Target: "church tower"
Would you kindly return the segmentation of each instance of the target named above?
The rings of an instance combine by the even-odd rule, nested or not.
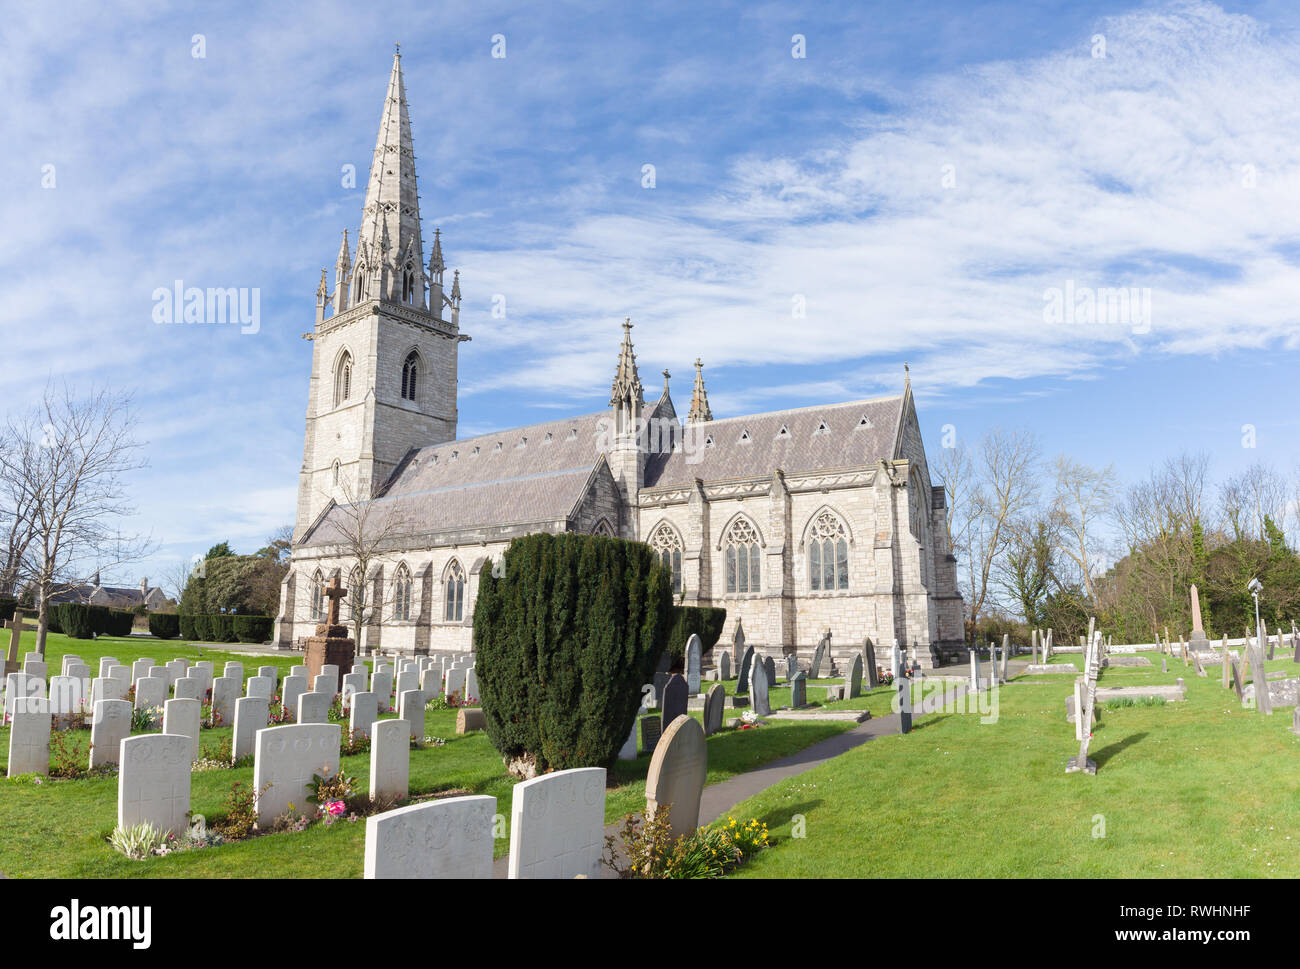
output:
[[[410,448],[449,441],[456,437],[458,345],[468,338],[459,332],[460,285],[457,271],[450,292],[444,292],[444,265],[440,235],[436,230],[427,267],[424,263],[414,152],[399,51],[394,56],[354,251],[344,231],[334,268],[334,292],[328,292],[324,268],[318,289],[315,332],[306,335],[313,347],[304,454],[294,535],[297,541],[330,503],[370,498],[383,485]]]
[[[639,491],[644,483],[646,456],[646,429],[644,417],[645,400],[630,336],[632,325],[629,318],[623,323],[624,334],[615,375],[612,382],[610,403],[612,431],[611,446],[606,455],[611,473],[618,487],[625,508],[634,509]],[[627,516],[629,533],[623,534],[624,538],[636,539],[637,517],[634,513]]]

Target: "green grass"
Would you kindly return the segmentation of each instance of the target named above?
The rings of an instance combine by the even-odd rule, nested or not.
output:
[[[910,735],[881,737],[738,805],[730,814],[766,821],[776,842],[733,877],[1300,877],[1300,738],[1290,734],[1291,709],[1267,717],[1243,708],[1232,693],[1221,688],[1216,664],[1203,679],[1177,661],[1164,675],[1156,662],[1153,668],[1111,667],[1101,675],[1101,686],[1172,684],[1180,675],[1186,683],[1186,701],[1102,710],[1089,753],[1100,767],[1097,776],[1063,773],[1067,759],[1078,752],[1073,726],[1065,721],[1065,698],[1071,693],[1073,678],[1058,677],[1055,687],[1014,683],[1000,691],[998,722],[981,725],[977,716],[942,712],[921,718]],[[1267,664],[1267,669],[1300,673],[1287,656]],[[805,838],[791,838],[795,815],[803,815]]]
[[[364,821],[312,827],[303,832],[269,835],[242,842],[136,862],[117,854],[105,841],[116,824],[117,777],[111,776],[34,784],[0,780],[0,870],[7,877],[361,877],[363,864]],[[505,774],[501,759],[484,733],[455,736],[455,711],[428,711],[424,733],[448,740],[445,745],[411,752],[410,789],[414,794],[460,791],[497,797],[497,810],[507,818],[507,837],[494,843],[497,857],[507,853],[510,794],[515,780]],[[708,784],[716,783],[805,748],[853,726],[845,723],[776,723],[755,731],[726,730],[708,739]],[[46,651],[51,670],[57,671],[63,652],[80,654],[97,672],[99,655],[113,655],[126,662],[146,655],[161,663],[176,656],[199,658],[194,648],[180,644],[164,650],[162,642],[105,639],[89,642],[51,635]],[[648,754],[615,764],[606,801],[607,823],[643,808]],[[249,767],[192,774],[191,810],[211,818],[221,815],[233,781],[252,785],[253,769]],[[284,672],[302,657],[240,657],[203,650],[203,659],[240,658],[248,675],[259,665],[276,665]],[[369,780],[369,754],[341,758],[343,771],[357,777],[363,790]],[[213,751],[231,729],[203,730],[201,747]],[[0,728],[0,758],[7,762],[9,728]],[[89,731],[75,731],[68,735],[85,749],[89,742]]]

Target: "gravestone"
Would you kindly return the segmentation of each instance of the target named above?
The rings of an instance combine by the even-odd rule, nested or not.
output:
[[[1009,660],[1011,649],[1010,645],[1009,634],[1004,633],[1002,643],[1002,661],[1000,679],[1004,683],[1008,681],[1009,671]]]
[[[1099,634],[1095,634],[1087,643],[1084,658],[1085,666],[1078,718],[1080,726],[1078,732],[1081,736],[1079,754],[1067,763],[1066,773],[1082,772],[1092,775],[1096,774],[1097,764],[1087,757],[1092,734],[1091,730],[1080,728],[1093,723],[1096,700],[1096,683],[1101,661],[1100,656],[1101,643]]]
[[[685,649],[685,676],[688,694],[692,696],[699,694],[700,690],[702,659],[702,642],[697,634],[692,634],[688,639]]]
[[[371,675],[371,692],[375,694],[379,705],[380,713],[386,713],[390,711],[393,685],[393,674],[387,670],[379,670]],[[448,694],[451,694],[450,682],[448,688]]]
[[[477,703],[480,698],[476,667],[472,665],[465,670],[465,701],[473,703]]]
[[[1239,702],[1244,700],[1244,677],[1242,669],[1242,662],[1236,651],[1232,651],[1230,661],[1232,682],[1232,686]]]
[[[799,671],[791,681],[791,706],[795,709],[799,709],[807,705],[806,686],[807,675]]]
[[[190,763],[197,759],[199,752],[201,705],[200,700],[183,698],[167,700],[164,705],[163,734],[185,736],[190,739]]]
[[[177,679],[174,685],[174,696],[178,699],[192,699],[202,701],[204,693],[202,680],[196,677],[185,676]]]
[[[1262,648],[1258,642],[1254,642],[1248,648],[1248,654],[1251,670],[1252,680],[1256,684],[1255,695],[1256,708],[1264,715],[1272,715],[1272,705],[1266,681]]]
[[[269,700],[265,697],[240,697],[235,702],[235,713],[232,740],[232,763],[256,752],[256,732],[267,727],[269,713]]]
[[[662,724],[658,715],[642,716],[639,721],[641,729],[641,748],[643,753],[653,753],[662,734]]]
[[[186,736],[163,734],[136,735],[122,740],[119,747],[118,828],[125,829],[147,822],[160,833],[181,835],[188,828],[191,776],[190,739]]]
[[[747,695],[749,690],[750,671],[754,661],[754,650],[752,646],[747,646],[739,663],[737,674],[736,695]]]
[[[828,629],[816,646],[813,655],[810,665],[809,674],[809,679],[815,679],[819,677],[821,672],[821,668],[830,644],[830,632]]]
[[[273,689],[274,683],[270,678],[261,676],[255,676],[248,679],[245,686],[245,696],[265,697],[269,699],[273,694]]]
[[[753,713],[757,716],[768,716],[771,712],[769,700],[769,684],[766,663],[755,662],[752,666],[752,670],[750,678],[750,700]],[[670,719],[665,723],[672,723]]]
[[[774,658],[768,655],[763,662],[763,666],[767,680],[767,685],[769,689],[776,685],[776,667]]]
[[[341,701],[343,710],[350,709],[350,698],[352,694],[365,691],[367,678],[364,673],[348,673],[343,676],[341,688]]]
[[[184,659],[175,659],[168,662],[162,667],[168,681],[169,687],[174,686],[175,681],[184,676],[186,669],[186,663]]]
[[[18,672],[18,656],[24,619],[22,610],[16,609],[11,620],[5,622],[5,626],[10,629],[9,643],[3,667],[3,675],[7,677],[10,673]]]
[[[664,687],[660,707],[661,725],[665,730],[677,717],[687,713],[688,703],[688,694],[686,680],[679,674],[672,674]]]
[[[699,722],[684,714],[671,723],[660,739],[650,763],[646,781],[646,818],[652,820],[658,810],[669,806],[670,835],[673,839],[693,833],[698,826],[700,801],[707,773],[707,744],[703,729]]]
[[[670,677],[669,673],[665,671],[655,671],[653,678],[653,689],[654,705],[661,708],[663,701],[664,689]]]
[[[42,680],[47,679],[48,664],[46,662],[37,660],[27,660],[23,666],[23,672],[29,676]]]
[[[720,684],[716,684],[709,690],[705,700],[703,714],[703,726],[705,735],[709,736],[719,731],[723,727],[726,698],[725,688]]]
[[[969,653],[970,672],[969,677],[969,690],[973,693],[977,693],[981,690],[980,662],[978,651],[970,648]]]
[[[271,679],[273,691],[279,679],[278,667],[269,665],[264,665],[258,667],[258,676]]]
[[[91,696],[89,706],[93,710],[96,703],[105,700],[125,700],[125,692],[122,682],[114,678],[104,677],[98,677],[91,681]]]
[[[231,726],[234,721],[236,699],[239,699],[240,682],[236,677],[223,676],[212,679],[212,726]]]
[[[49,682],[49,697],[55,729],[68,729],[72,715],[84,712],[86,699],[83,686],[83,682],[80,678],[68,676],[53,676]]]
[[[298,706],[295,712],[295,721],[299,724],[324,724],[328,722],[328,712],[333,699],[327,692],[309,691],[298,695]]]
[[[124,699],[99,700],[95,705],[91,733],[91,747],[89,753],[89,765],[91,769],[105,765],[118,763],[121,742],[130,735],[132,716],[132,706]]]
[[[374,722],[372,726],[370,760],[370,781],[369,792],[372,799],[383,797],[406,798],[409,792],[410,735],[408,722],[400,718]]]
[[[532,778],[515,785],[512,794],[511,826],[508,877],[512,879],[597,878],[601,875],[603,850],[606,770],[598,767],[564,770]]]
[[[7,775],[11,777],[31,773],[48,776],[50,737],[52,721],[50,702],[47,698],[36,696],[15,696],[11,713]],[[13,677],[20,674],[10,674],[9,683],[14,684]]]
[[[476,795],[450,798],[412,805],[370,816],[366,821],[364,877],[368,879],[389,878],[418,879],[453,878],[487,879],[492,877],[493,819],[496,812],[496,798]]]
[[[154,663],[152,659],[142,658],[133,662],[132,667],[132,684],[149,675],[150,670],[154,667]]]
[[[338,776],[341,726],[334,724],[294,724],[274,727],[264,727],[257,731],[254,773],[255,809],[259,822],[265,824],[287,812],[291,803],[295,815],[313,815],[318,808],[308,801],[314,775]]]
[[[290,666],[290,675],[295,675],[302,676],[306,682],[310,677],[310,671],[308,666],[301,664]]]
[[[799,672],[798,665],[797,653],[792,652],[785,655],[784,659],[785,667],[785,681],[788,683],[792,681],[795,676]]]
[[[897,701],[900,717],[900,733],[904,735],[910,733],[912,726],[912,708],[911,685],[910,679],[899,675],[894,681],[897,692]]]
[[[871,690],[880,686],[880,680],[874,645],[869,638],[864,641],[862,654],[864,660],[867,689]]]
[[[408,691],[418,689],[419,677],[418,671],[413,669],[407,669],[397,674],[395,686],[395,695],[400,698],[402,694]]]
[[[224,676],[232,676],[240,680],[241,690],[244,679],[244,667],[242,662],[238,661],[228,661],[224,664],[223,673]]]
[[[419,687],[431,699],[441,696],[443,673],[441,665],[431,664],[422,671],[419,681]]]
[[[743,629],[743,620],[738,617],[732,640],[732,654],[731,658],[733,670],[739,675],[739,670],[746,647],[746,640]]]
[[[718,658],[718,665],[719,675],[721,680],[729,680],[731,677],[731,659],[729,654],[726,650],[722,650]]]
[[[99,675],[102,678],[108,675],[108,669],[113,666],[119,665],[119,661],[115,657],[104,656],[100,658]]]
[[[136,680],[135,689],[134,708],[138,711],[146,709],[161,708],[166,699],[167,691],[166,679],[159,677],[146,676]]]
[[[399,718],[407,723],[410,738],[415,741],[417,747],[423,747],[425,716],[426,697],[423,691],[416,689],[412,689],[402,693],[399,698]]]
[[[445,685],[446,695],[449,701],[454,693],[463,701],[466,696],[466,675],[464,669],[453,667],[448,669],[445,675]]]
[[[845,699],[852,699],[860,696],[862,691],[863,665],[861,654],[855,654],[846,677]]]
[[[300,697],[308,692],[306,675],[290,674],[285,677],[282,685],[281,696],[282,709],[296,716]]]
[[[351,732],[357,736],[371,737],[371,725],[378,720],[378,698],[374,693],[367,691],[354,693],[349,716],[349,727]]]
[[[1198,653],[1192,651],[1191,655],[1194,667],[1198,676],[1203,677],[1207,677],[1207,673]]]
[[[891,647],[891,654],[890,667],[891,675],[895,681],[902,675],[903,669],[903,655],[895,640]]]

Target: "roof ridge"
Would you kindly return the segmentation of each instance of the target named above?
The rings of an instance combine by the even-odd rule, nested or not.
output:
[[[558,425],[569,424],[600,416],[605,416],[609,414],[608,408],[597,411],[565,418],[561,418],[487,432],[469,437],[455,439],[435,444],[427,444],[414,448],[415,452],[420,452],[501,437],[511,434],[551,425]]]
[[[873,398],[815,405],[720,418],[715,418],[708,423],[712,425],[727,422],[754,420],[788,414],[800,413],[812,411],[825,411],[857,406],[889,402],[901,398],[902,394],[891,394]]]

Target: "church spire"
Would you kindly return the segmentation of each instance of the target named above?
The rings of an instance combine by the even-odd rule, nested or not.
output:
[[[420,231],[418,195],[412,137],[399,50],[394,57],[366,191],[361,227],[358,234],[358,251],[372,254],[379,265],[367,267],[377,275],[368,289],[372,295],[423,307],[423,289],[415,296],[415,283],[422,275],[423,252]],[[385,263],[394,270],[383,287],[379,276]]]
[[[351,274],[351,262],[347,232],[346,228],[342,235],[339,252],[336,260],[334,286],[334,314],[342,313],[348,307],[348,292]]]
[[[702,362],[698,357],[695,362],[696,374],[690,409],[687,419],[687,423],[707,422],[713,419],[702,374]]]
[[[610,404],[615,407],[621,404],[634,404],[639,406],[644,404],[643,389],[638,375],[633,347],[630,337],[632,325],[628,317],[623,324],[624,332],[617,369],[612,385]]]

